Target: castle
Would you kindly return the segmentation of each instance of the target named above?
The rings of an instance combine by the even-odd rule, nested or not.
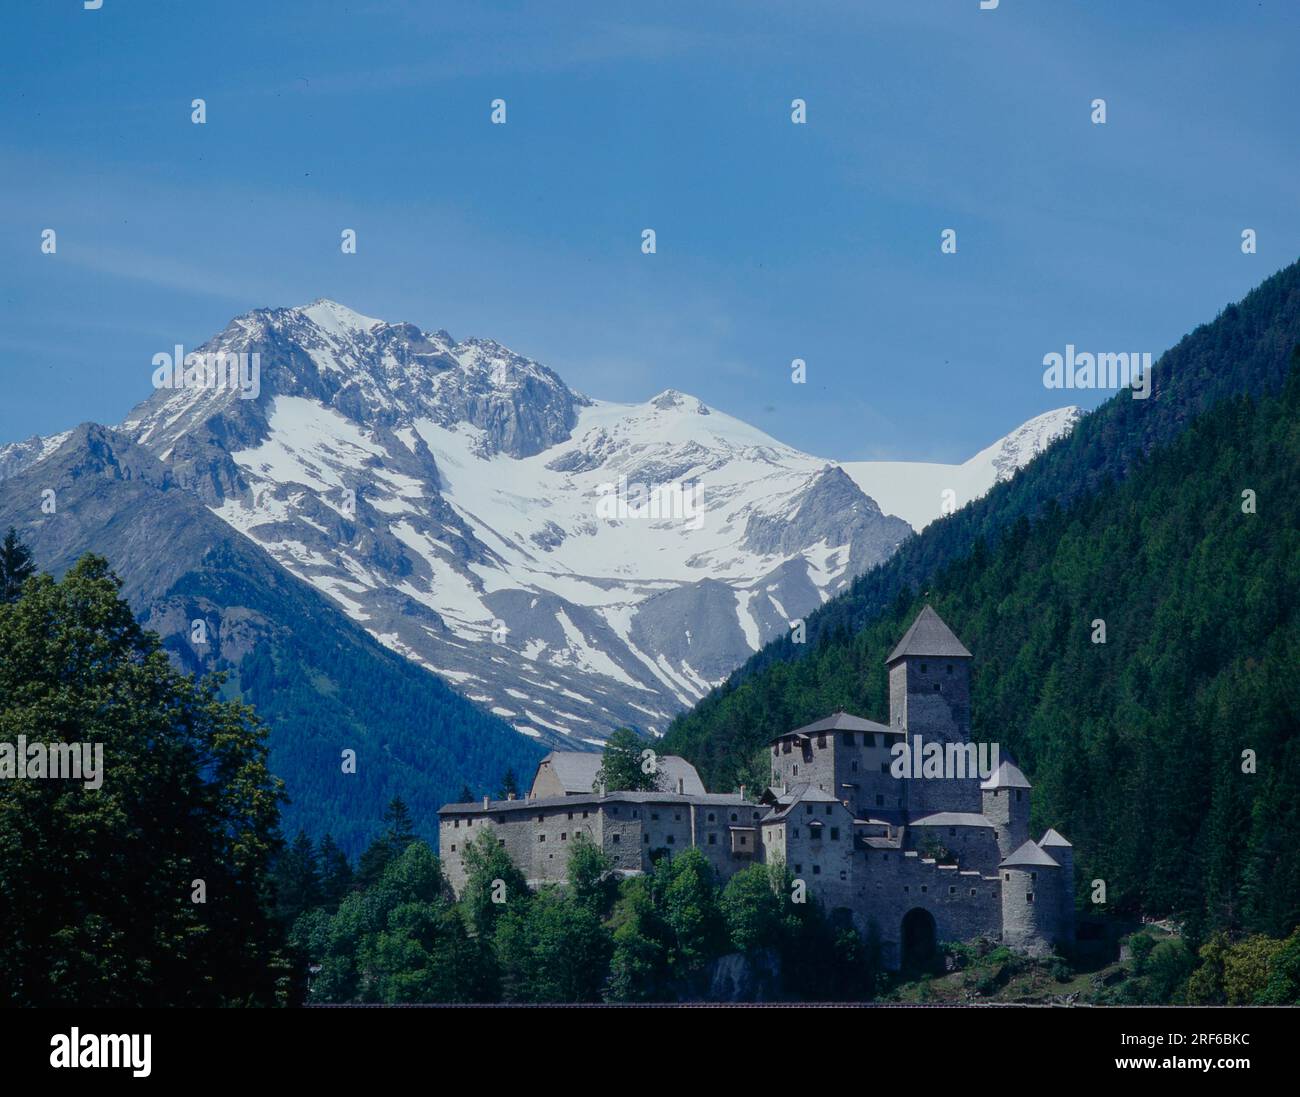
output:
[[[585,752],[553,752],[541,761],[528,798],[444,806],[440,811],[440,847],[447,876],[458,895],[465,882],[463,847],[487,826],[533,886],[566,879],[569,844],[580,834],[590,838],[626,874],[646,872],[654,858],[694,846],[704,853],[722,880],[751,863],[783,861],[829,911],[844,910],[861,933],[874,926],[887,967],[927,958],[938,943],[986,937],[1033,956],[1072,946],[1075,931],[1072,845],[1053,829],[1036,842],[1029,837],[1031,784],[1009,759],[982,778],[974,765],[938,777],[914,771],[898,778],[892,748],[900,742],[919,757],[925,745],[940,744],[949,761],[977,755],[970,738],[970,653],[930,606],[925,606],[887,660],[890,696],[889,726],[841,712],[780,736],[770,743],[771,785],[759,795],[708,793],[691,763],[673,755],[657,759],[661,792],[592,792],[601,756]]]

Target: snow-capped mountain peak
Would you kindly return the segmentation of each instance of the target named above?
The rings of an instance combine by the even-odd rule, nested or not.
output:
[[[302,314],[323,331],[341,337],[348,337],[371,331],[377,327],[386,326],[386,322],[373,318],[364,316],[337,302],[326,298],[318,298],[310,304],[291,310]]]
[[[650,406],[659,411],[675,411],[706,415],[711,413],[709,408],[696,398],[670,388],[665,390],[654,397],[648,402]]]
[[[255,310],[236,318],[197,352],[233,356],[257,377],[257,385],[161,387],[132,412],[121,430],[169,466],[172,479],[295,575],[316,586],[382,643],[438,673],[525,733],[555,743],[596,744],[614,727],[629,725],[653,732],[728,675],[743,659],[888,555],[938,507],[939,485],[955,485],[963,503],[1011,473],[1078,418],[1073,408],[1038,417],[960,466],[837,462],[806,454],[684,392],[669,388],[640,404],[592,400],[570,389],[552,369],[486,338],[464,339],[364,316],[335,301],[320,299],[302,307]],[[0,449],[0,477],[46,457],[51,446],[36,439]]]
[[[1083,414],[1076,405],[1041,413],[961,464],[892,461],[844,462],[843,467],[863,491],[876,500],[886,512],[900,515],[918,531],[936,519],[982,496],[997,482],[1008,479],[1057,439],[1071,432]]]

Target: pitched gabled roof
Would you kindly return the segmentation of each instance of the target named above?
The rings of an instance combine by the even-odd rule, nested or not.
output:
[[[595,776],[602,762],[602,755],[595,752],[561,751],[551,751],[540,761],[539,767],[548,764],[565,791],[582,794],[591,792]]]
[[[843,804],[840,800],[831,793],[811,786],[811,784],[802,784],[791,789],[780,797],[770,813],[764,818],[764,822],[774,822],[785,818],[794,811],[800,803],[826,803]]]
[[[886,661],[887,665],[907,656],[921,656],[959,658],[972,658],[971,654],[932,608],[926,604]]]
[[[1060,867],[1058,863],[1030,839],[1021,846],[1000,863],[999,868],[1008,867]]]
[[[829,731],[862,731],[882,733],[891,733],[892,729],[885,725],[863,718],[842,712],[838,712],[786,734],[801,735],[823,734]]]
[[[485,810],[481,801],[444,805],[438,809],[438,815],[486,815],[516,812],[543,812],[547,809],[577,810],[611,804],[647,804],[715,806],[758,810],[762,806],[741,797],[738,793],[709,793],[692,795],[661,792],[622,791],[603,795],[596,794],[559,796],[491,802]]]
[[[1072,844],[1054,829],[1049,829],[1040,840],[1038,844],[1041,848],[1056,847],[1072,848]]]
[[[1009,760],[1003,760],[999,765],[996,771],[987,779],[981,783],[981,789],[989,790],[1000,788],[1020,788],[1029,789],[1033,787],[1018,766]]]
[[[955,812],[939,812],[912,821],[911,826],[958,826],[988,828],[994,828],[994,824],[984,815],[977,813]]]
[[[541,761],[538,766],[548,764],[566,792],[573,794],[590,794],[597,773],[604,757],[599,753],[587,751],[551,751]],[[663,755],[656,760],[662,779],[663,791],[676,793],[679,777],[683,782],[683,792],[687,795],[703,795],[706,791],[695,767],[680,756]]]

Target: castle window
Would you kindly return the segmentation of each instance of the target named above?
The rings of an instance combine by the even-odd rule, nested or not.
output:
[[[504,815],[498,815],[495,820],[500,824],[504,824],[506,820]]]
[[[574,812],[569,810],[568,815],[568,819],[573,821],[574,817]]]
[[[615,816],[619,815],[619,809],[616,805],[611,808],[611,814]]]
[[[788,739],[782,741],[782,752],[787,754],[791,752],[791,743]]]
[[[796,763],[793,767],[793,776],[798,776],[798,766]]]
[[[740,838],[740,844],[743,846],[748,844],[748,836],[743,834]]]
[[[635,819],[639,818],[639,809],[633,808],[631,811],[631,818]]]
[[[1016,791],[1016,802],[1020,802],[1022,798],[1022,790],[1018,789]]]
[[[675,811],[674,816],[675,821],[681,821],[681,813]]]
[[[546,839],[546,835],[544,833],[538,835],[538,843],[544,843]]]
[[[794,867],[794,872],[798,873],[802,872],[802,865],[797,863]]]
[[[650,817],[652,821],[659,821],[659,812],[652,812]]]
[[[883,806],[884,802],[884,798],[883,795],[877,795],[875,798],[876,806]]]
[[[1034,893],[1029,891],[1026,895],[1027,902],[1033,903],[1034,899]]]
[[[779,747],[775,744],[772,749],[773,757],[777,757],[779,753]]]
[[[817,747],[820,749],[825,749],[826,745],[826,738],[824,734],[817,736]]]
[[[544,816],[539,814],[537,817],[537,822],[541,824],[544,820]]]
[[[923,894],[928,892],[928,885],[921,885],[920,890]]]
[[[935,681],[934,686],[934,692],[941,692],[941,683]]]
[[[955,837],[956,835],[956,827],[949,827],[949,835]]]
[[[840,878],[842,881],[847,880],[847,870],[840,870]]]
[[[883,774],[888,774],[890,770],[890,762],[882,762],[880,765],[880,772]]]
[[[647,832],[643,837],[643,839],[645,844],[649,844],[650,840],[650,837]]]
[[[839,827],[831,827],[831,840],[839,840]]]
[[[707,821],[711,823],[715,822],[716,818],[715,813],[709,812],[707,816]]]
[[[586,809],[582,813],[582,818],[586,819],[587,818],[588,818],[589,813]]]
[[[851,763],[851,772],[856,773],[858,772],[858,763],[856,760]]]
[[[950,675],[953,673],[953,666],[950,664],[946,666],[946,673]]]
[[[619,844],[621,840],[621,834],[616,832],[612,834],[611,839],[613,844]]]
[[[454,821],[454,827],[455,829],[459,829],[460,823],[458,819]]]
[[[956,895],[956,885],[949,885],[949,895]]]
[[[505,844],[505,840],[503,839],[498,839],[498,846],[504,848]]]
[[[1008,872],[1004,874],[1004,879],[1007,883],[1008,882],[1010,881],[1010,873]]]
[[[971,897],[976,897],[977,892],[975,888],[971,888],[970,893]]]
[[[452,843],[451,847],[451,851],[454,852],[456,851],[456,845]]]
[[[736,812],[732,812],[730,816],[731,822],[738,822],[738,815]]]
[[[811,815],[814,809],[812,804],[810,803],[805,805],[805,813]]]
[[[671,845],[675,844],[675,836],[670,834],[667,838],[667,844]]]
[[[864,745],[873,747],[877,746],[877,738],[876,733],[866,733],[864,736]]]
[[[717,837],[716,833],[710,833],[708,836],[708,845],[717,845],[716,841]]]
[[[922,674],[928,673],[928,665],[924,663],[920,664],[920,670]]]
[[[753,820],[756,821],[760,818],[760,813],[757,811],[753,811]]]
[[[561,832],[560,838],[562,842],[567,840],[567,832]]]
[[[1030,873],[1031,879],[1031,881],[1036,881],[1036,872],[1032,872]]]
[[[825,810],[825,814],[828,816],[832,815],[833,805],[827,803]]]
[[[910,886],[908,885],[904,885],[903,888],[904,893],[910,893]]]
[[[815,864],[813,867],[813,875],[820,875],[821,871],[820,866]]]
[[[853,732],[848,731],[843,733],[842,742],[847,746],[851,746],[855,745],[855,737]]]

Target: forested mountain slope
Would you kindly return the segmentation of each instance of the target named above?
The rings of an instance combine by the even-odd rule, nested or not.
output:
[[[1300,338],[1300,262],[1296,262],[1269,278],[1238,303],[1227,306],[1215,320],[1197,328],[1155,361],[1151,398],[1137,401],[1123,389],[1009,481],[996,485],[985,497],[936,522],[908,541],[885,563],[859,577],[846,592],[807,617],[807,633],[810,644],[823,632],[857,628],[874,620],[903,592],[924,584],[939,569],[965,556],[981,537],[991,547],[1021,516],[1034,517],[1053,501],[1062,506],[1112,480],[1122,479],[1143,456],[1176,437],[1196,416],[1228,396],[1278,392],[1286,375],[1290,355]],[[673,723],[668,734],[673,742],[700,737],[724,697],[741,682],[773,664],[799,658],[807,649],[784,636],[756,652],[721,686]]]
[[[1034,807],[1075,842],[1080,887],[1103,878],[1111,907],[1178,912],[1282,935],[1300,919],[1300,770],[1297,606],[1300,602],[1300,381],[1281,353],[1297,332],[1297,268],[1291,267],[1162,358],[1149,410],[1122,393],[1017,478],[971,508],[927,530],[811,620],[807,645],[772,645],[671,729],[663,749],[691,757],[713,789],[762,776],[761,751],[768,737],[841,708],[879,719],[889,710],[883,660],[924,601],[930,601],[975,655],[974,734],[1014,752],[1038,788]],[[1255,751],[1257,773],[1242,773],[1244,750]],[[1093,643],[1096,620],[1105,621],[1106,643]],[[1255,514],[1242,511],[1246,490],[1255,492]]]

